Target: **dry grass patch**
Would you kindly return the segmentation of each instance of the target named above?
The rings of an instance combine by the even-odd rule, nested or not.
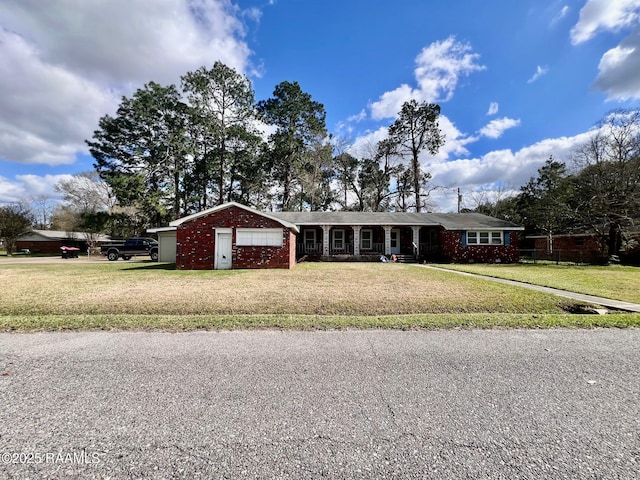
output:
[[[99,264],[3,265],[0,271],[0,281],[4,287],[0,305],[0,315],[247,315],[270,314],[356,316],[457,313],[560,313],[567,300],[539,293],[442,272],[395,264],[361,263],[310,263],[298,265],[291,270],[195,271],[174,271],[161,264],[116,262]]]

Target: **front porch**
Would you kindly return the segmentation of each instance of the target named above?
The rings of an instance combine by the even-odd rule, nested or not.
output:
[[[427,226],[396,226],[392,225],[376,226],[342,226],[325,225],[321,226],[301,226],[296,245],[296,254],[299,259],[304,256],[321,257],[330,257],[334,256],[347,258],[358,257],[378,258],[382,255],[390,256],[395,255],[418,259],[431,258],[435,259],[440,253],[439,233],[442,228]]]

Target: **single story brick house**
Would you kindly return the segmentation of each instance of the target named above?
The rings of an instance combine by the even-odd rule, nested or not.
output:
[[[532,244],[536,258],[583,263],[606,263],[609,259],[609,251],[611,238],[604,238],[592,233],[573,233],[569,234],[555,234],[550,238],[546,235],[530,235],[526,237],[527,243]],[[616,250],[622,262],[637,265],[640,261],[640,232],[632,231],[627,233],[627,244],[619,244]]]
[[[88,246],[87,238],[85,233],[81,232],[46,230],[31,230],[17,237],[15,248],[18,251],[28,250],[32,253],[43,253],[60,254],[62,246],[79,248],[81,252],[87,252]],[[111,240],[110,236],[103,235],[99,235],[95,237],[98,242],[107,242]]]
[[[159,234],[159,261],[175,262],[178,269],[283,268],[292,268],[301,257],[324,259],[336,258],[349,259],[379,259],[381,255],[407,256],[426,261],[497,263],[512,263],[518,261],[519,233],[524,228],[515,224],[477,213],[446,214],[395,212],[262,212],[234,202],[229,202],[171,222],[168,227],[151,229],[147,232]]]

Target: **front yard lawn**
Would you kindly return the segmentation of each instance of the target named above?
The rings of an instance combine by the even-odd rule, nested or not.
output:
[[[640,268],[625,266],[574,266],[523,264],[449,264],[440,266],[449,269],[513,280],[585,294],[634,303],[640,303]]]
[[[640,325],[640,315],[622,314],[601,316],[566,314],[567,309],[574,301],[524,289],[407,265],[374,263],[303,263],[290,270],[178,271],[165,264],[121,262],[75,263],[5,264],[0,266],[0,281],[3,287],[0,299],[0,331],[23,331],[71,329],[149,328],[171,330],[202,328],[403,328],[598,326],[620,326]]]

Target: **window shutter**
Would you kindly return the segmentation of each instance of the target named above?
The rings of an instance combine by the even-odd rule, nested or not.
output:
[[[504,245],[509,246],[510,244],[510,232],[504,232]]]
[[[465,247],[467,246],[467,233],[466,231],[462,231],[462,236],[461,234],[462,240],[462,246]]]

